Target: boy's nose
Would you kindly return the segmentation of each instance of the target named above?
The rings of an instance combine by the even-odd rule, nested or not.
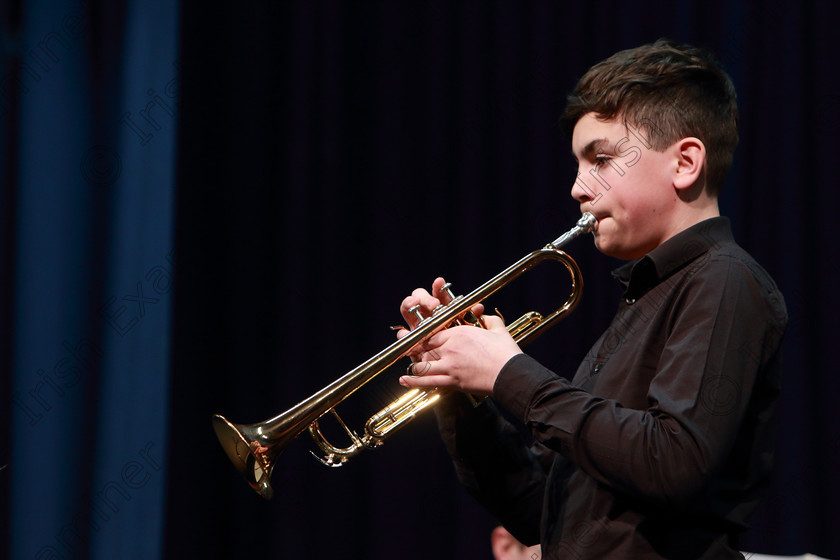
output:
[[[596,192],[589,184],[593,181],[587,182],[584,176],[579,171],[571,190],[571,196],[581,204],[589,202],[594,204],[596,202],[603,196],[602,193]],[[597,189],[597,181],[594,181],[596,187]]]

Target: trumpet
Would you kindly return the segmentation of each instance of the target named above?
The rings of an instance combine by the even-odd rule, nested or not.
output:
[[[212,420],[216,434],[226,454],[251,487],[265,499],[272,498],[273,490],[270,480],[277,456],[296,438],[307,430],[325,456],[316,458],[327,466],[338,467],[362,450],[377,447],[390,435],[423,410],[433,405],[442,396],[438,389],[412,389],[368,419],[361,437],[348,428],[335,410],[336,406],[403,357],[410,355],[417,346],[442,329],[465,324],[481,326],[481,320],[472,313],[471,308],[542,262],[550,259],[562,263],[571,276],[571,293],[560,307],[546,317],[534,311],[525,314],[507,327],[510,334],[521,347],[533,340],[572,311],[579,302],[583,285],[581,272],[574,259],[559,249],[575,238],[592,230],[597,220],[592,214],[584,213],[574,227],[546,246],[527,255],[465,296],[454,296],[449,285],[444,286],[449,302],[435,310],[432,316],[426,317],[409,333],[315,394],[273,418],[255,424],[235,424],[218,414]],[[330,412],[350,438],[351,444],[342,448],[331,444],[322,433],[318,423],[319,419]]]

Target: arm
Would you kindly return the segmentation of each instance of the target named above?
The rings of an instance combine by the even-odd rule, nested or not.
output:
[[[546,476],[555,455],[538,443],[529,448],[512,425],[506,421],[489,398],[475,407],[460,393],[454,392],[447,395],[435,408],[441,437],[452,459],[457,476],[465,489],[523,543],[530,544],[538,543]]]
[[[487,391],[529,427],[537,441],[563,454],[599,482],[620,491],[666,504],[683,503],[697,494],[710,477],[722,469],[742,429],[743,419],[764,366],[774,357],[784,326],[783,303],[772,302],[748,268],[736,259],[722,258],[706,264],[677,291],[670,315],[657,319],[657,326],[664,331],[662,348],[656,348],[658,359],[651,372],[629,369],[619,372],[622,376],[645,383],[646,402],[630,408],[624,399],[598,397],[558,377],[524,355],[512,353],[503,367],[490,359],[480,360],[482,349],[493,345],[502,333],[466,327],[450,329],[431,337],[428,347],[434,354],[404,384],[415,386],[433,385],[457,388],[472,392]],[[725,410],[708,406],[710,397],[727,400]],[[621,363],[609,365],[621,369]]]
[[[498,377],[493,391],[497,399],[530,427],[537,440],[566,456],[599,482],[617,490],[663,504],[686,505],[725,467],[735,445],[753,445],[763,434],[754,431],[753,421],[744,422],[750,408],[762,405],[757,402],[771,381],[763,378],[766,366],[775,357],[785,323],[783,305],[764,289],[744,264],[730,258],[707,263],[677,291],[667,313],[653,320],[663,339],[650,372],[638,370],[639,361],[621,361],[631,353],[611,357],[616,378],[644,383],[645,402],[630,407],[622,398],[605,398],[591,394],[554,375],[526,356],[512,358]],[[646,352],[650,348],[633,348],[634,353]],[[755,467],[742,464],[744,472]]]

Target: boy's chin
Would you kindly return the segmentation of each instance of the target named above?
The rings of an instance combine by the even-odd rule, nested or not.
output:
[[[598,250],[605,255],[622,260],[635,260],[644,256],[645,252],[632,247],[627,247],[619,243],[615,243],[610,241],[616,241],[608,236],[595,235],[595,245]]]

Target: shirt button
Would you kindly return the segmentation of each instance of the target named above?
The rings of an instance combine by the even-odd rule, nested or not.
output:
[[[604,364],[602,363],[596,363],[593,370],[594,373],[598,373],[601,369]]]
[[[626,298],[625,301],[628,305],[633,305],[636,301],[636,299],[634,298]]]

